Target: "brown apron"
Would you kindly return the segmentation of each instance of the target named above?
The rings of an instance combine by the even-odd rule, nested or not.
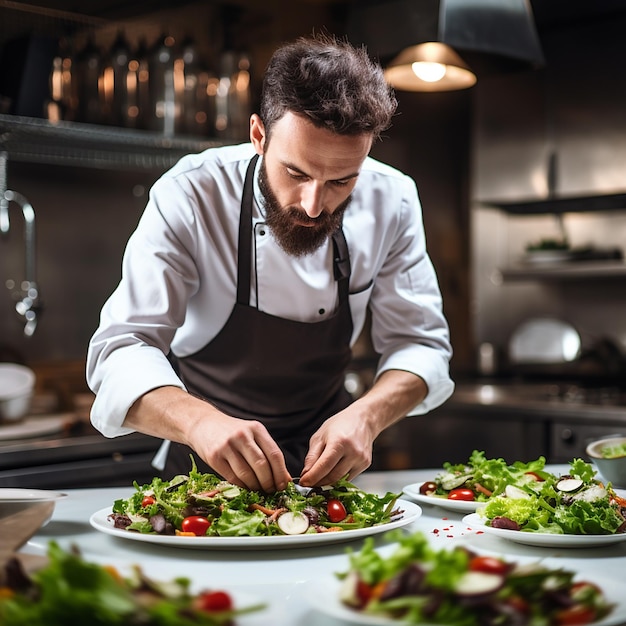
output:
[[[207,400],[226,414],[240,418],[257,420],[263,423],[284,453],[288,469],[294,477],[300,475],[311,436],[325,420],[347,406],[351,399],[344,386],[345,371],[351,359],[350,342],[353,326],[349,303],[350,258],[346,241],[341,227],[332,235],[334,276],[338,286],[339,305],[333,316],[313,324],[281,318],[263,312],[249,304],[251,288],[253,177],[258,154],[251,161],[247,170],[241,205],[238,250],[237,300],[224,327],[208,344],[193,355],[173,360],[178,372],[190,393]],[[164,478],[189,471],[191,449],[181,444],[171,443]],[[194,453],[200,471],[211,471]]]

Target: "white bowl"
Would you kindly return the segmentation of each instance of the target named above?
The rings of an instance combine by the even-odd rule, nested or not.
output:
[[[29,411],[34,393],[35,382],[36,378],[35,373],[29,368],[22,365],[11,363],[0,363],[0,421],[17,421],[26,416]]]
[[[611,447],[622,446],[626,446],[626,437],[613,436],[609,438],[601,439],[590,443],[586,448],[586,452],[596,466],[600,474],[605,481],[610,481],[615,488],[626,488],[626,455],[607,458],[602,454],[602,450]]]
[[[52,502],[53,506],[50,509],[49,513],[42,522],[42,526],[46,524],[50,519],[54,510],[54,506],[57,500],[65,497],[68,495],[61,492],[50,490],[18,488],[0,488],[0,520],[6,517],[25,510],[37,504],[44,502]]]

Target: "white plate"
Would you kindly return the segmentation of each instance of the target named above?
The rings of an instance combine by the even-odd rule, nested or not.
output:
[[[487,503],[472,501],[450,500],[443,496],[430,496],[419,493],[419,490],[423,482],[406,485],[402,492],[421,503],[440,507],[452,511],[465,513],[474,511],[478,508],[485,505]]]
[[[474,513],[464,517],[463,522],[474,528],[479,528],[485,532],[516,543],[533,546],[550,547],[588,548],[606,545],[626,541],[626,533],[607,535],[580,535],[528,532],[494,528],[485,524],[486,518]]]
[[[329,617],[364,626],[396,626],[409,623],[388,617],[369,615],[349,608],[339,600],[339,592],[342,582],[333,577],[328,577],[318,581],[311,581],[306,593],[307,599],[312,607]],[[609,602],[615,605],[613,612],[601,621],[594,622],[589,626],[618,626],[626,623],[626,600],[624,596],[622,580],[591,578],[584,575],[577,575],[576,579],[585,580],[597,584],[602,590]],[[426,624],[420,624],[410,623],[414,626],[430,626]],[[324,602],[319,602],[322,597]]]
[[[55,491],[38,489],[16,488],[0,488],[0,502],[34,502],[54,500],[67,497],[67,494]]]
[[[107,507],[93,514],[90,519],[90,523],[95,529],[119,538],[135,541],[151,543],[181,548],[202,549],[273,549],[277,547],[296,548],[339,542],[344,542],[367,536],[386,532],[392,529],[405,526],[413,522],[421,515],[422,511],[418,505],[404,500],[397,500],[397,506],[404,511],[402,517],[386,524],[379,525],[367,528],[314,534],[264,536],[256,537],[198,537],[155,535],[132,532],[115,528],[107,518],[111,513],[111,508]]]

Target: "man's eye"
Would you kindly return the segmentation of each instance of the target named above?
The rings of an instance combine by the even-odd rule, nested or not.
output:
[[[335,186],[341,187],[346,186],[350,183],[350,180],[336,180],[331,183]]]
[[[293,179],[298,180],[305,180],[308,178],[305,175],[294,171],[287,170],[287,174]]]

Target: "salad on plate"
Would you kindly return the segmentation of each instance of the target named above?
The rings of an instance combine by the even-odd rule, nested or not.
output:
[[[231,592],[217,588],[192,593],[190,580],[186,578],[158,581],[148,577],[139,566],[133,566],[130,575],[124,576],[116,568],[85,562],[77,551],[63,551],[56,542],[49,542],[47,564],[28,575],[17,557],[13,557],[7,562],[0,586],[0,623],[4,626],[64,626],[71,624],[88,624],[92,626],[110,626],[114,624],[129,626],[234,626],[239,617],[265,609],[265,604],[242,605]]]
[[[477,515],[485,519],[486,524],[494,528],[536,533],[580,535],[610,535],[626,532],[626,499],[618,494],[609,483],[605,484],[596,478],[596,472],[592,466],[581,459],[573,459],[570,463],[570,469],[568,475],[543,474],[541,479],[507,487],[503,493],[491,498],[485,506],[477,510]]]
[[[460,544],[450,549],[437,549],[431,546],[423,533],[408,534],[392,531],[398,547],[386,557],[378,553],[371,538],[366,539],[360,553],[349,552],[349,570],[336,574],[340,581],[339,600],[345,611],[351,611],[360,623],[444,624],[451,626],[501,625],[506,626],[567,626],[577,624],[589,624],[605,619],[615,607],[600,585],[588,580],[579,580],[573,572],[549,567],[538,562],[519,564],[507,561],[499,557],[478,555]]]
[[[109,519],[118,529],[146,534],[206,537],[248,537],[314,534],[361,529],[386,524],[402,516],[402,511],[397,507],[398,494],[389,492],[382,496],[362,491],[344,478],[327,487],[305,488],[291,481],[284,490],[268,493],[245,489],[223,480],[215,474],[199,472],[192,459],[192,467],[188,475],[179,475],[168,481],[155,477],[150,484],[141,486],[135,483],[135,493],[128,498],[115,501]]]
[[[545,470],[545,458],[541,457],[526,463],[519,461],[509,464],[503,458],[496,458],[488,459],[483,451],[474,450],[466,463],[457,463],[445,462],[442,470],[432,480],[421,483],[418,489],[418,495],[432,497],[434,502],[445,500],[457,502],[468,502],[483,503],[487,502],[493,497],[504,493],[507,487],[511,485],[516,485],[523,488],[525,485],[546,479],[550,475]]]

